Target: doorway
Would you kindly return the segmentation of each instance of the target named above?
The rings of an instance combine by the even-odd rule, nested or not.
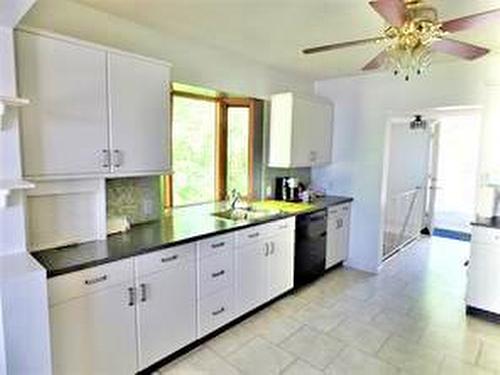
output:
[[[476,194],[479,160],[480,134],[481,117],[478,111],[442,114],[434,127],[430,174],[428,214],[430,218],[430,230],[434,236],[470,241],[471,231],[470,223],[473,221],[475,214]]]
[[[384,259],[391,256],[410,242],[418,238],[425,225],[426,199],[428,188],[428,178],[431,141],[431,121],[415,116],[416,117],[394,118],[389,121],[386,136],[383,186],[383,209],[384,213],[383,230],[383,245],[382,250]]]

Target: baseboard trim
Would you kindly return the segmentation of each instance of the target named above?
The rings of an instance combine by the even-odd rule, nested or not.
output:
[[[206,342],[240,323],[276,302],[295,292],[297,288],[293,288],[283,294],[250,311],[212,332],[189,344],[175,352],[169,355],[148,367],[136,373],[136,375],[147,375],[152,374],[168,364],[198,347]]]

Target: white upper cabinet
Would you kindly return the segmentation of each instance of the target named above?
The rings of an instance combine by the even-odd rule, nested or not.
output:
[[[29,177],[70,175],[76,173],[83,175],[92,175],[108,171],[103,155],[108,148],[107,133],[106,52],[101,51],[66,42],[17,31],[16,38],[19,92],[31,99],[31,104],[21,111],[24,174]]]
[[[297,167],[307,167],[327,164],[331,163],[331,158],[333,123],[333,105],[325,99],[318,97],[314,98],[302,97],[292,93],[284,93],[272,95],[271,104],[270,146],[268,163],[270,167],[284,168]]]
[[[32,105],[21,111],[21,121],[24,175],[31,178],[54,179],[68,177],[137,175],[160,174],[170,170],[169,91],[170,69],[167,63],[116,51],[74,40],[22,31],[16,31],[16,39],[19,88],[21,93],[31,100]]]
[[[168,97],[169,83],[169,71],[168,67],[129,56],[109,53],[109,80],[111,113],[110,120],[112,138],[110,144],[113,172],[124,173],[162,172],[170,169],[168,146],[168,127],[169,101]]]

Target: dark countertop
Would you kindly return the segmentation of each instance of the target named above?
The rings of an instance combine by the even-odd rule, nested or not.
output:
[[[479,226],[491,228],[496,229],[500,229],[500,218],[499,216],[496,216],[492,217],[477,217],[476,220],[471,223],[471,225],[475,226]]]
[[[111,235],[105,240],[94,241],[76,245],[39,251],[31,254],[46,268],[48,278],[96,266],[118,260],[138,255],[224,233],[308,212],[312,212],[336,205],[351,202],[352,198],[336,196],[330,196],[314,200],[315,208],[296,214],[281,214],[260,220],[248,221],[232,221],[216,218],[210,214],[226,207],[224,203],[212,203],[171,209],[160,221],[134,226],[126,233]]]

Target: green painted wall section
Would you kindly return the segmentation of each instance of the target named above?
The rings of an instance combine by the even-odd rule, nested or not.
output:
[[[163,213],[162,190],[161,177],[155,176],[150,177],[140,177],[128,178],[108,179],[106,183],[107,217],[126,216],[131,224],[138,224],[156,220],[160,218]]]

